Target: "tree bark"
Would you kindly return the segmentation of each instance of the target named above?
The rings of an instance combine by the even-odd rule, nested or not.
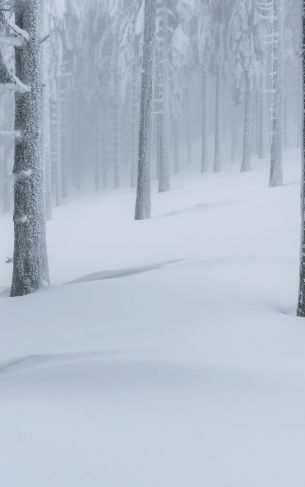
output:
[[[170,190],[169,160],[168,155],[168,70],[168,50],[167,31],[168,27],[167,8],[167,4],[161,0],[157,0],[157,6],[158,24],[160,28],[160,32],[158,34],[158,42],[156,60],[157,64],[156,68],[156,105],[157,113],[156,117],[157,153],[157,164],[159,168],[159,192],[164,192]]]
[[[243,145],[243,149],[242,164],[241,171],[243,172],[247,171],[251,169],[251,160],[250,137],[250,106],[251,102],[250,91],[250,82],[248,74],[246,76],[245,98],[244,103],[244,122]]]
[[[151,217],[151,137],[152,115],[153,89],[153,68],[154,46],[156,23],[156,0],[145,0],[144,25],[143,65],[142,74],[141,101],[139,139],[138,174],[137,179],[137,193],[135,215],[135,220],[140,220]]]
[[[22,94],[16,94],[15,125],[15,130],[22,134],[22,138],[16,138],[14,172],[15,179],[14,196],[14,244],[13,275],[11,291],[11,296],[22,296],[36,291],[49,283],[48,265],[46,251],[46,234],[43,198],[43,176],[41,142],[42,103],[41,88],[41,65],[40,53],[41,47],[40,0],[30,0],[26,3],[20,0],[15,4],[15,14],[17,26],[27,31],[30,38],[22,48],[16,47],[16,74],[23,83],[30,87],[30,91]]]
[[[303,141],[302,146],[302,171],[301,194],[301,243],[300,260],[299,283],[298,303],[297,312],[298,317],[305,317],[305,123],[304,119],[305,109],[305,0],[303,0],[302,5],[302,17],[303,21],[302,24],[302,41],[303,39],[302,48],[303,74],[302,76],[303,80],[302,84],[303,96],[302,104],[303,118],[303,128],[302,137]]]
[[[273,32],[272,55],[272,112],[272,119],[271,124],[272,128],[271,137],[271,158],[269,184],[270,187],[282,186],[283,182],[283,164],[282,159],[283,155],[282,140],[282,6],[280,0],[273,0]]]
[[[214,165],[213,172],[221,172],[220,147],[220,69],[217,65],[216,72],[216,82],[215,105],[215,134],[214,161]]]
[[[203,173],[208,171],[207,147],[208,140],[207,133],[207,75],[205,63],[203,67],[202,80],[202,147],[201,168],[201,172]]]

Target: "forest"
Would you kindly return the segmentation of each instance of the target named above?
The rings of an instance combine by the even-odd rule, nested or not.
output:
[[[0,418],[0,481],[7,487],[101,487],[198,487],[303,487],[305,475],[305,325],[305,0],[0,0]]]

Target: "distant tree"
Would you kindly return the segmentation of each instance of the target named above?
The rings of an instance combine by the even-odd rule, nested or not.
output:
[[[271,120],[271,158],[269,183],[270,187],[275,187],[283,184],[283,146],[282,133],[283,129],[282,124],[283,117],[282,108],[282,93],[283,71],[282,59],[283,57],[283,7],[282,0],[272,0],[272,58],[272,97]]]
[[[261,64],[263,57],[263,51],[261,43],[260,28],[260,24],[257,13],[257,4],[256,0],[235,0],[233,8],[232,21],[230,28],[230,33],[233,63],[234,90],[239,99],[243,98],[244,106],[243,137],[243,143],[242,162],[241,171],[248,171],[251,167],[251,139],[250,135],[251,121],[251,94],[257,82],[258,75],[261,71]]]
[[[155,39],[156,19],[156,0],[145,0],[144,23],[143,65],[142,70],[141,103],[140,118],[138,167],[137,190],[135,217],[136,220],[141,220],[146,218],[150,218],[151,214],[151,134],[152,118],[153,86],[154,44]]]
[[[202,68],[202,142],[201,165],[201,172],[206,172],[208,169],[208,163],[207,152],[208,140],[207,97],[207,87],[208,75],[212,45],[213,41],[211,36],[212,32],[212,17],[209,2],[199,0],[198,11],[198,50],[199,58]]]

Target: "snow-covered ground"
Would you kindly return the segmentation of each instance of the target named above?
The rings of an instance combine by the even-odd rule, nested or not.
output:
[[[229,171],[219,175],[185,176],[174,178],[172,191],[163,195],[154,194],[152,221],[133,222],[134,193],[130,190],[110,191],[98,197],[82,197],[56,209],[48,231],[50,265],[53,285],[51,289],[23,298],[11,299],[6,296],[12,268],[3,261],[11,255],[12,227],[9,217],[0,217],[0,282],[2,294],[0,300],[0,484],[9,487],[305,487],[305,321],[294,317],[297,291],[299,232],[299,193],[297,153],[289,152],[286,163],[286,185],[278,189],[267,189],[267,169],[258,169],[246,174]]]

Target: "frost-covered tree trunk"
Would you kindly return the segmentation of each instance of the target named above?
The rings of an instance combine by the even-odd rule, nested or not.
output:
[[[42,143],[43,165],[43,170],[45,193],[45,212],[47,220],[52,218],[52,191],[51,168],[51,151],[50,128],[50,101],[49,78],[48,74],[49,66],[49,44],[46,39],[42,44],[41,54],[42,88],[43,107],[42,116]],[[49,25],[47,17],[46,6],[45,1],[41,1],[41,21],[43,37],[47,37],[49,33]]]
[[[250,80],[248,75],[246,73],[245,88],[244,111],[244,123],[243,142],[243,146],[242,165],[241,170],[242,172],[250,170],[251,166],[251,161],[250,138],[250,107],[251,103],[250,90]]]
[[[215,106],[215,136],[214,159],[214,163],[213,172],[220,172],[221,170],[220,150],[220,146],[221,140],[220,135],[220,69],[217,65],[216,71],[216,75]]]
[[[302,143],[302,171],[301,194],[301,241],[300,260],[299,283],[298,305],[297,310],[297,315],[301,317],[305,317],[305,0],[302,0],[302,50],[303,80],[302,87],[303,97],[302,104],[303,120]]]
[[[201,173],[207,172],[208,168],[207,149],[207,144],[208,140],[207,133],[207,75],[205,63],[203,67],[202,80],[202,146],[201,169]]]
[[[113,91],[112,110],[112,152],[111,159],[112,157],[113,179],[113,188],[117,190],[120,186],[120,181],[121,177],[120,172],[119,149],[119,98],[120,94],[119,83],[119,78],[117,62],[118,61],[119,49],[118,40],[115,34],[113,41],[113,48],[112,67],[113,71],[112,76]]]
[[[262,72],[261,79],[261,84],[259,94],[259,109],[258,107],[259,112],[258,141],[258,155],[259,159],[264,159],[265,157],[265,102],[265,90],[264,79],[264,75]]]
[[[192,161],[192,156],[191,137],[190,130],[191,122],[191,118],[190,113],[191,109],[190,104],[190,96],[189,89],[187,86],[186,90],[185,99],[185,114],[184,119],[186,142],[186,160],[188,165],[191,165]]]
[[[102,138],[103,136],[101,127],[102,127],[101,119],[103,115],[99,105],[99,100],[95,100],[96,103],[95,112],[96,117],[95,118],[94,130],[95,134],[95,138],[94,169],[94,181],[95,191],[98,192],[101,190],[102,184],[102,176],[103,154],[103,145]]]
[[[156,24],[156,0],[145,0],[144,21],[144,36],[141,98],[139,141],[138,174],[137,177],[137,193],[135,215],[135,220],[140,220],[151,217],[151,137],[152,115],[153,89],[154,44]]]
[[[112,155],[113,177],[113,188],[117,190],[120,186],[120,174],[119,151],[119,110],[118,101],[116,98],[113,102],[112,121]],[[117,76],[115,76],[116,80],[115,85],[117,88],[117,93],[119,93],[118,85],[117,80]]]
[[[168,65],[169,61],[168,54],[168,42],[167,38],[168,20],[167,3],[162,0],[157,0],[157,24],[159,27],[156,57],[156,125],[157,147],[157,165],[159,169],[159,192],[164,192],[170,190],[169,160],[168,155],[168,84],[169,80],[168,71]]]
[[[46,235],[43,198],[43,174],[41,146],[42,101],[41,90],[41,38],[40,4],[41,0],[17,0],[15,5],[16,25],[28,33],[28,39],[23,46],[16,48],[16,74],[23,84],[28,86],[29,90],[22,94],[16,94],[15,129],[23,135],[16,139],[14,173],[15,178],[14,201],[14,260],[11,296],[22,296],[33,292],[48,284],[49,279],[46,249]]]
[[[232,119],[231,126],[231,163],[234,163],[236,158],[237,144],[238,140],[238,123],[237,108],[234,101],[234,99],[232,96],[232,106],[231,111],[232,109],[232,114],[231,121]]]
[[[3,161],[4,168],[3,174],[4,178],[3,183],[3,209],[4,213],[10,212],[11,210],[11,204],[12,200],[11,195],[11,186],[12,186],[11,182],[9,166],[8,162],[9,160],[9,152],[7,147],[2,143],[1,144],[1,151],[0,155]]]
[[[179,128],[178,121],[177,119],[173,117],[172,122],[172,136],[173,140],[174,156],[174,171],[177,175],[180,171],[180,162],[179,141]]]
[[[282,140],[282,0],[273,0],[273,29],[272,52],[272,99],[271,122],[271,159],[269,183],[270,187],[275,187],[283,184],[283,166],[282,159],[283,155]]]
[[[137,66],[135,62],[132,69],[131,94],[131,142],[130,147],[131,155],[130,153],[131,159],[130,163],[131,167],[131,187],[135,187],[136,185],[137,168],[136,167],[136,148],[137,138],[136,134],[137,122],[137,93],[138,85]]]

